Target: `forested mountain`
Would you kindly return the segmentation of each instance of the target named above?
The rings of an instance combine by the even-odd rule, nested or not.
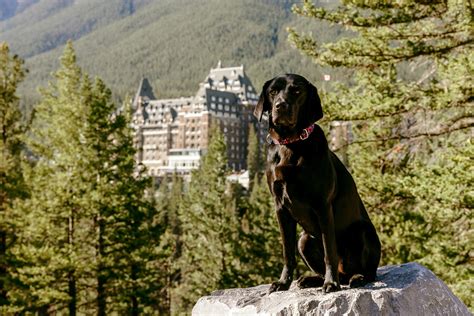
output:
[[[52,70],[57,68],[59,57],[67,40],[73,38],[80,65],[92,75],[100,75],[116,95],[121,98],[127,93],[133,93],[142,77],[148,77],[158,97],[172,97],[192,95],[211,68],[221,59],[223,66],[244,64],[248,74],[258,88],[267,79],[281,72],[298,72],[317,82],[321,80],[321,70],[312,64],[310,59],[303,56],[288,43],[286,28],[291,25],[311,32],[322,41],[333,39],[342,31],[312,21],[296,20],[290,9],[294,1],[246,0],[239,1],[197,0],[33,0],[18,13],[0,22],[0,40],[9,43],[12,51],[25,59],[29,73],[19,92],[27,101],[36,95],[35,88],[45,83]],[[329,6],[333,1],[321,1],[321,5]],[[12,8],[11,1],[0,0]]]
[[[21,12],[28,7],[38,1],[39,0],[0,0],[0,21],[4,20],[17,14]]]

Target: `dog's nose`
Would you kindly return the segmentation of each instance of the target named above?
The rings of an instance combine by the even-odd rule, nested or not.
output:
[[[281,100],[282,101],[278,101],[275,105],[275,106],[277,110],[281,108],[285,108],[287,107],[287,103],[285,101]]]

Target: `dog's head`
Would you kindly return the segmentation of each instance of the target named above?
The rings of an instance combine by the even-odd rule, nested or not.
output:
[[[320,99],[316,87],[309,82],[302,76],[294,74],[286,74],[274,78],[266,82],[263,87],[259,100],[255,108],[254,114],[260,122],[264,112],[269,112],[269,127],[290,132],[299,130],[307,127],[311,124],[322,118],[323,114]]]

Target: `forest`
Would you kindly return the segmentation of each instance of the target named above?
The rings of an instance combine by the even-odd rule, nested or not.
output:
[[[251,0],[231,1],[209,0],[80,0],[39,0],[32,5],[10,18],[0,22],[0,41],[7,41],[11,49],[25,60],[25,67],[31,71],[20,85],[18,93],[22,96],[22,102],[27,107],[40,100],[36,88],[49,80],[50,73],[59,67],[59,60],[67,40],[72,38],[77,53],[78,63],[88,74],[101,77],[112,91],[114,100],[120,104],[127,93],[134,93],[143,77],[148,78],[158,98],[190,97],[196,90],[196,83],[203,80],[211,68],[221,60],[223,66],[243,66],[256,87],[277,73],[292,72],[301,73],[313,81],[321,81],[323,69],[312,63],[310,58],[304,57],[291,47],[287,39],[286,27],[299,25],[325,41],[338,36],[343,30],[339,27],[330,28],[316,20],[309,23],[301,21],[289,10],[293,1],[281,0]],[[345,72],[332,70],[333,79]],[[331,5],[332,1],[322,1],[325,6]]]
[[[5,42],[0,43],[0,270],[0,313],[8,315],[24,314],[171,315],[188,314],[198,298],[220,288],[247,287],[274,281],[281,269],[281,245],[272,199],[265,180],[265,145],[258,142],[255,126],[249,126],[247,163],[251,181],[249,189],[225,180],[228,174],[225,137],[218,128],[212,130],[208,150],[188,183],[176,175],[167,176],[158,184],[149,177],[143,167],[135,165],[131,105],[123,90],[113,91],[103,79],[89,75],[80,64],[75,41],[67,41],[55,70],[39,88],[39,95],[30,111],[25,110],[18,88],[28,77],[28,64]],[[371,1],[345,0],[338,6],[319,6],[307,0],[296,5],[283,1],[277,3],[290,6],[295,23],[283,31],[292,51],[283,53],[295,60],[309,60],[319,67],[346,74],[345,80],[335,80],[331,87],[320,91],[325,117],[318,123],[330,138],[331,122],[345,122],[351,131],[333,150],[344,159],[354,178],[361,196],[382,242],[381,266],[415,261],[434,271],[473,312],[474,265],[474,234],[473,223],[474,191],[472,187],[474,171],[473,118],[473,7],[468,0],[402,1]],[[339,36],[329,43],[304,27],[315,22],[337,26]],[[265,76],[286,66],[273,60],[279,67],[264,70]],[[300,259],[296,274],[306,273],[307,269]],[[113,93],[123,96],[119,104]]]

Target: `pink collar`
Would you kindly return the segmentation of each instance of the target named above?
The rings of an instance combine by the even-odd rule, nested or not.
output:
[[[281,145],[284,145],[307,139],[310,136],[314,129],[316,124],[314,123],[308,127],[304,129],[303,130],[299,135],[292,137],[281,139],[274,139],[268,134],[266,138],[268,143],[273,143]]]

